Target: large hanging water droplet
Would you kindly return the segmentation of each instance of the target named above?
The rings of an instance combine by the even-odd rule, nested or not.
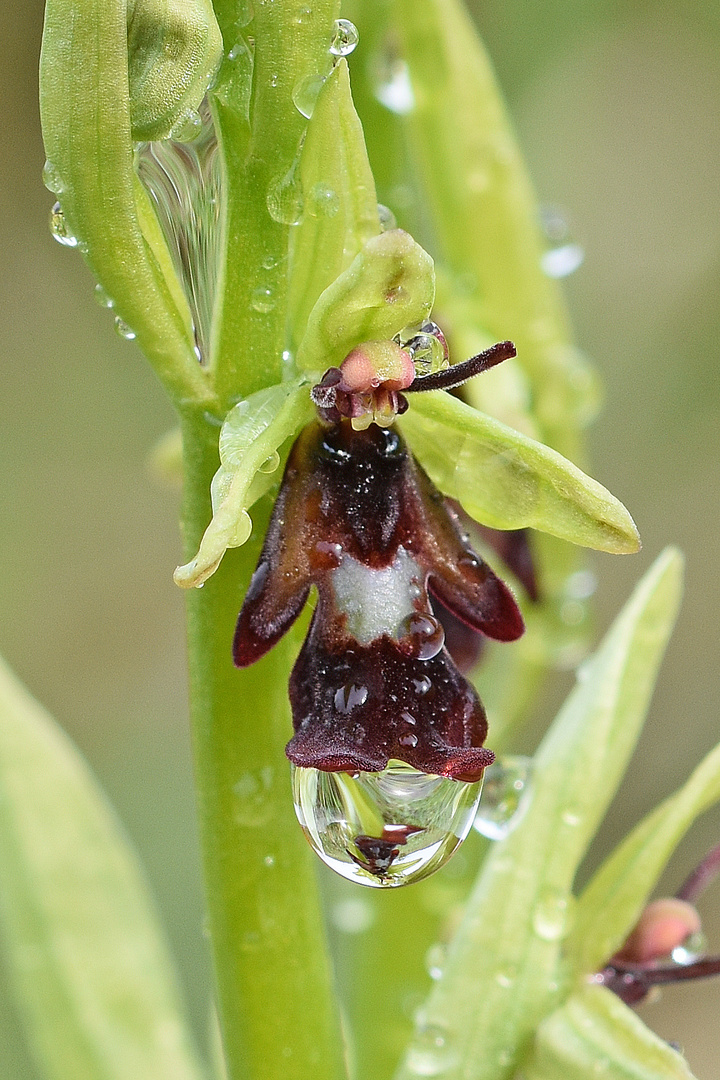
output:
[[[78,246],[78,238],[70,231],[63,213],[60,203],[56,202],[51,209],[49,222],[51,232],[55,240],[62,245],[73,248]]]
[[[531,789],[530,785],[533,763],[530,757],[509,755],[495,761],[485,772],[483,790],[474,823],[475,829],[487,838],[495,841],[504,839],[520,822],[528,806]]]
[[[395,887],[424,879],[445,863],[470,830],[480,795],[481,783],[470,784],[420,772],[401,761],[392,761],[383,772],[348,774],[293,767],[293,789],[296,814],[310,843],[323,861],[343,877],[371,887]]]
[[[335,21],[334,32],[331,44],[329,50],[332,55],[342,57],[350,55],[357,46],[359,38],[358,30],[352,22],[346,19],[342,18]]]

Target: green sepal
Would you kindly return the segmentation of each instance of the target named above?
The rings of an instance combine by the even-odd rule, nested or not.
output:
[[[138,142],[165,138],[197,109],[217,71],[223,56],[223,41],[211,4],[205,0],[130,0],[127,4],[127,42],[132,138]]]
[[[308,385],[304,380],[295,380],[259,391],[237,405],[233,411],[244,405],[250,422],[247,437],[221,458],[221,466],[213,481],[213,516],[203,535],[198,551],[192,560],[176,569],[174,575],[175,583],[184,588],[199,587],[214,573],[228,548],[242,546],[251,536],[252,522],[247,511],[273,482],[262,469],[269,461],[271,473],[280,465],[279,449],[285,441],[292,438],[315,416]],[[221,434],[221,449],[225,429]]]
[[[570,986],[566,972],[568,941],[574,918],[573,879],[621,779],[640,732],[659,665],[675,619],[681,590],[682,558],[671,549],[659,557],[638,586],[592,658],[582,667],[577,683],[542,742],[535,759],[533,787],[527,812],[517,829],[491,848],[466,906],[464,918],[452,942],[442,977],[437,981],[421,1015],[431,1031],[439,1030],[457,1055],[458,1070],[447,1069],[448,1080],[500,1080],[513,1075],[517,1057],[543,1018],[558,1006]],[[412,1064],[426,1038],[421,1028],[397,1080],[409,1080],[416,1075]]]
[[[389,339],[406,327],[419,323],[429,315],[434,302],[434,271],[432,258],[405,232],[396,228],[369,239],[347,269],[324,290],[311,311],[305,334],[298,350],[297,363],[301,370],[321,371],[340,364],[348,353],[360,342]]]
[[[467,9],[459,0],[393,0],[394,27],[409,70],[415,105],[403,118],[408,132],[408,143],[442,245],[436,256],[452,278],[446,307],[448,324],[467,318],[486,329],[491,340],[513,339],[518,348],[519,361],[531,382],[535,416],[544,440],[572,458],[578,455],[578,433],[595,411],[597,400],[596,383],[586,362],[572,345],[567,315],[558,284],[544,274],[540,264],[544,247],[537,203],[491,64]]]
[[[652,1080],[693,1080],[693,1075],[681,1055],[645,1026],[642,1020],[613,993],[602,986],[587,986],[570,997],[568,1001],[540,1024],[531,1053],[523,1063],[522,1073],[526,1080]]]
[[[197,361],[189,309],[151,205],[135,174],[128,61],[128,32],[126,4],[117,0],[49,0],[46,9],[40,68],[40,99],[43,134],[48,160],[48,175],[59,199],[67,229],[77,238],[79,247],[114,306],[115,312],[128,324],[176,403],[182,405],[190,397],[210,405],[213,399],[207,377]]]
[[[573,933],[573,961],[578,975],[601,968],[621,945],[635,925],[650,895],[675,848],[695,819],[720,800],[720,744],[707,755],[682,787],[642,820],[608,858],[596,873],[579,898],[576,923]]]
[[[352,100],[347,62],[342,58],[323,85],[308,126],[299,166],[304,202],[304,213],[301,223],[291,231],[289,319],[294,346],[301,340],[312,308],[324,290],[346,270],[368,240],[380,233],[375,186],[367,155],[361,124]]]
[[[606,489],[552,449],[516,431],[442,391],[413,396],[411,407],[399,420],[417,457],[437,486],[449,497],[457,499],[472,518],[490,527],[503,530],[531,527],[580,545],[614,553],[630,553],[639,550],[640,543],[636,527],[625,507]]]
[[[202,1075],[180,1007],[176,977],[138,861],[114,813],[84,761],[68,738],[0,661],[0,913],[10,974],[29,1045],[44,1080],[199,1080]]]

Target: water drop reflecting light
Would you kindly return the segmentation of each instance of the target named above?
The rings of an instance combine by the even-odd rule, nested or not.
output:
[[[395,887],[423,879],[442,866],[466,836],[472,825],[481,791],[481,782],[470,784],[420,772],[399,761],[391,761],[384,771],[377,773],[337,773],[293,767],[293,789],[296,814],[311,845],[323,861],[343,877],[371,887]]]
[[[352,53],[357,45],[359,38],[358,30],[352,22],[346,19],[342,18],[335,21],[333,38],[329,50],[332,55],[340,57],[346,56]]]
[[[484,785],[474,824],[475,830],[491,840],[502,840],[520,823],[528,805],[531,788],[532,759],[524,756],[507,755],[495,761],[485,772]]]

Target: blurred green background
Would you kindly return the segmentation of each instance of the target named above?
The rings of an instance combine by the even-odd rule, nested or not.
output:
[[[628,504],[641,530],[645,551],[633,558],[596,557],[599,629],[604,629],[644,569],[667,542],[678,543],[689,559],[686,599],[639,752],[590,858],[595,863],[638,817],[676,786],[720,735],[717,708],[720,674],[718,500],[720,491],[717,363],[720,347],[720,5],[693,0],[653,2],[595,0],[476,0],[474,8],[506,91],[542,204],[561,207],[587,257],[565,286],[580,343],[595,361],[606,387],[606,404],[590,435],[593,474]],[[78,255],[53,243],[46,225],[52,198],[42,185],[36,78],[42,15],[41,0],[0,6],[0,87],[5,110],[6,140],[0,166],[5,252],[0,291],[2,366],[0,650],[88,756],[142,854],[184,976],[190,1009],[202,1034],[208,1019],[208,979],[189,761],[181,595],[170,579],[180,551],[176,522],[178,495],[152,480],[145,461],[156,440],[174,424],[171,410],[138,350],[115,335],[110,314],[94,304],[91,278]],[[643,1015],[664,1037],[682,1043],[699,1078],[711,1080],[720,1054],[720,982],[668,989]],[[0,988],[0,1075],[8,1080],[33,1078],[7,995]],[[678,854],[663,883],[669,892],[720,835],[720,812],[703,818]],[[711,947],[720,952],[720,882],[702,904]],[[545,722],[570,684],[564,675],[549,689],[537,713]]]

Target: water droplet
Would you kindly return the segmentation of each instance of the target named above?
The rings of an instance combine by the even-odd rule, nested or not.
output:
[[[443,341],[433,334],[429,333],[419,333],[408,341],[404,347],[411,355],[418,376],[424,376],[449,366],[449,360]]]
[[[401,621],[398,631],[398,641],[401,649],[409,655],[421,660],[429,660],[438,654],[444,645],[445,636],[442,624],[435,617],[419,612],[414,612]]]
[[[576,243],[569,243],[545,251],[541,257],[541,267],[544,273],[549,277],[557,279],[565,277],[573,273],[582,265],[585,255],[583,247]]]
[[[296,815],[310,843],[323,861],[343,877],[373,887],[394,887],[423,879],[443,865],[467,834],[472,824],[481,788],[481,784],[469,784],[419,772],[403,762],[392,761],[383,772],[353,774],[324,772],[313,769],[293,767],[293,787]]]
[[[474,824],[475,830],[492,840],[502,840],[520,823],[528,805],[531,792],[532,759],[524,756],[512,756],[508,755],[496,760],[485,772],[483,791]]]
[[[346,19],[342,18],[335,21],[334,28],[334,33],[329,50],[332,55],[340,57],[346,56],[351,54],[357,46],[359,38],[358,30],[352,22]]]
[[[78,239],[69,229],[61,207],[60,203],[56,202],[51,209],[49,222],[51,232],[55,240],[62,245],[73,248],[78,246]]]
[[[564,583],[563,588],[563,593],[568,599],[577,600],[584,600],[589,598],[596,592],[598,584],[597,576],[594,572],[587,570],[575,572],[568,577]]]
[[[234,820],[242,826],[257,827],[266,825],[274,815],[274,802],[269,796],[273,782],[273,768],[267,766],[259,770],[249,770],[241,774],[233,788],[234,802]]]
[[[102,307],[108,309],[112,309],[114,306],[114,302],[102,285],[98,283],[94,287],[94,296],[97,303]]]
[[[46,188],[54,195],[59,196],[65,190],[65,186],[55,165],[48,159],[43,166],[42,175],[42,180]]]
[[[517,967],[511,965],[497,971],[494,977],[497,984],[504,989],[508,989],[512,987],[517,977],[518,972]]]
[[[271,868],[275,866],[275,857],[272,855],[266,855],[263,860],[263,863],[267,868]]]
[[[303,202],[302,189],[298,174],[297,163],[295,161],[289,170],[270,184],[266,199],[267,208],[270,215],[278,223],[290,225],[301,223],[303,212]]]
[[[325,81],[325,75],[313,74],[304,78],[297,83],[292,92],[292,100],[298,111],[306,118],[311,118],[321,89]]]
[[[338,194],[332,189],[323,184],[318,183],[311,189],[308,208],[310,213],[313,217],[333,217],[338,212],[340,205],[340,200]]]
[[[136,332],[123,320],[119,316],[115,316],[115,330],[118,335],[125,340],[131,341],[136,338]]]
[[[337,711],[343,715],[347,715],[353,711],[353,709],[364,704],[367,700],[368,696],[368,691],[367,687],[353,683],[348,683],[337,689],[334,698],[334,705]]]
[[[426,1023],[417,1028],[409,1047],[407,1057],[407,1067],[410,1072],[418,1076],[427,1077],[439,1076],[451,1069],[458,1063],[458,1054],[450,1042],[447,1030],[438,1024]]]
[[[253,290],[251,297],[251,306],[257,312],[265,314],[270,312],[274,309],[276,302],[274,291],[270,285],[259,286]]]
[[[235,0],[235,5],[236,17],[235,24],[238,29],[242,29],[248,25],[254,17],[254,13],[252,0]]]
[[[565,893],[557,890],[548,889],[540,898],[533,912],[532,919],[532,925],[537,936],[546,941],[558,941],[566,936],[570,927],[570,902],[572,898]]]
[[[338,902],[331,908],[330,915],[332,924],[339,930],[345,933],[352,934],[363,933],[371,927],[375,920],[375,913],[370,903],[366,900],[359,897],[353,897]]]
[[[269,271],[277,267],[280,260],[276,257],[272,255],[268,255],[263,261],[261,265],[263,269]]]
[[[406,62],[399,58],[386,57],[376,65],[374,89],[374,93],[377,100],[396,115],[407,115],[412,111],[415,105],[415,99],[410,79],[408,66]]]
[[[436,943],[427,950],[425,957],[425,967],[431,979],[437,980],[441,977],[445,964],[447,956],[447,947],[440,943]]]
[[[672,950],[671,957],[674,962],[684,966],[693,963],[702,958],[707,952],[707,940],[702,930],[689,934],[681,944]]]
[[[297,10],[294,21],[297,25],[301,25],[308,21],[312,14],[312,8],[307,5],[303,5]]]
[[[380,223],[380,227],[383,232],[396,229],[397,227],[397,221],[395,215],[391,209],[385,205],[378,203],[378,215]]]
[[[171,128],[169,136],[172,140],[179,142],[190,142],[199,136],[202,130],[203,122],[198,110],[191,109],[182,114]]]
[[[275,472],[279,466],[280,462],[280,456],[277,450],[274,450],[259,467],[260,472],[269,474]]]

